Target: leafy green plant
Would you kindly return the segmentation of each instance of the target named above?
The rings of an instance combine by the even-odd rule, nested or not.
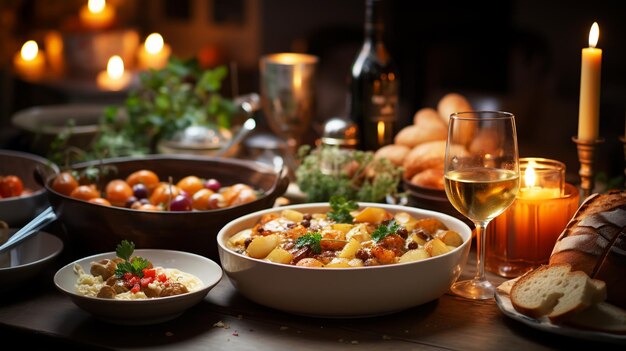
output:
[[[74,161],[81,161],[109,157],[128,156],[155,153],[158,142],[163,139],[172,137],[175,133],[193,125],[200,125],[218,128],[230,128],[236,107],[232,100],[223,97],[220,93],[223,80],[229,75],[225,65],[204,71],[195,60],[184,61],[172,57],[166,67],[160,70],[150,70],[141,74],[139,87],[131,91],[122,106],[112,106],[106,109],[105,114],[100,124],[100,131],[90,150],[84,150],[74,155]],[[64,148],[68,135],[60,135],[51,146],[53,150],[52,157],[55,161],[67,161]]]
[[[393,165],[389,160],[381,158],[374,158],[374,153],[370,151],[349,150],[328,146],[319,146],[313,149],[306,145],[299,148],[300,165],[296,171],[296,181],[299,187],[307,196],[307,200],[312,202],[327,201],[334,195],[342,196],[348,200],[374,202],[383,201],[387,195],[396,195],[403,170]]]

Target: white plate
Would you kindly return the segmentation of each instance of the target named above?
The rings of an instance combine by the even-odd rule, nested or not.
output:
[[[507,316],[525,324],[533,328],[556,334],[577,338],[595,341],[610,342],[615,343],[626,344],[626,335],[621,335],[580,329],[571,327],[552,324],[547,317],[536,319],[526,316],[516,311],[513,306],[508,295],[496,292],[495,298],[496,302],[501,311]]]
[[[0,286],[0,291],[9,290],[34,277],[46,267],[63,249],[63,242],[57,237],[51,234],[44,232],[40,232],[11,249],[7,252],[0,254]],[[9,235],[14,234],[18,229],[9,229]]]
[[[129,325],[144,325],[164,322],[178,317],[187,309],[203,300],[208,293],[220,280],[222,276],[222,271],[218,264],[205,257],[185,252],[168,250],[143,249],[134,251],[134,255],[139,255],[151,261],[154,266],[161,266],[167,268],[175,268],[194,275],[202,281],[204,285],[202,289],[188,293],[179,295],[141,300],[121,300],[87,297],[76,293],[76,283],[78,277],[73,270],[74,264],[79,264],[87,270],[91,262],[116,257],[115,252],[110,252],[87,257],[68,264],[59,270],[54,277],[54,283],[59,290],[70,297],[76,305],[103,321],[116,324]]]

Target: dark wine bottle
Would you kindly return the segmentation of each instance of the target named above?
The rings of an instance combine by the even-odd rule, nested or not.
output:
[[[398,71],[384,43],[384,17],[382,0],[366,0],[365,37],[362,47],[351,67],[350,92],[350,117],[357,125],[359,129],[359,147],[363,150],[375,150],[385,145],[393,143],[393,138],[396,127],[398,103],[399,83]]]

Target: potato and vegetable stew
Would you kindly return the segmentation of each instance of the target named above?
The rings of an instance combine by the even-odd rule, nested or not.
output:
[[[461,245],[463,240],[459,233],[448,229],[441,221],[435,218],[416,219],[406,212],[400,212],[393,214],[382,208],[367,207],[359,211],[357,203],[341,198],[332,198],[330,202],[331,211],[324,213],[304,213],[294,210],[286,209],[279,213],[266,214],[251,228],[242,231],[229,238],[227,244],[230,249],[253,258],[267,260],[278,263],[307,267],[344,268],[383,265],[416,261],[446,253]]]

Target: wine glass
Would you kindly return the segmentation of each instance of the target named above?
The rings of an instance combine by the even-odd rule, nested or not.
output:
[[[473,222],[476,228],[477,248],[477,265],[476,274],[473,279],[457,282],[451,288],[452,292],[463,297],[473,299],[487,299],[494,296],[495,286],[486,279],[484,272],[485,246],[485,231],[489,222],[513,203],[519,188],[519,166],[517,140],[514,115],[508,112],[494,111],[455,112],[450,116],[444,168],[446,195],[454,207]]]
[[[315,74],[318,58],[312,55],[293,53],[277,53],[263,56],[260,62],[261,98],[262,108],[266,119],[273,132],[286,141],[287,149],[285,157],[291,172],[295,171],[296,164],[295,155],[304,135],[309,129],[315,110]]]

